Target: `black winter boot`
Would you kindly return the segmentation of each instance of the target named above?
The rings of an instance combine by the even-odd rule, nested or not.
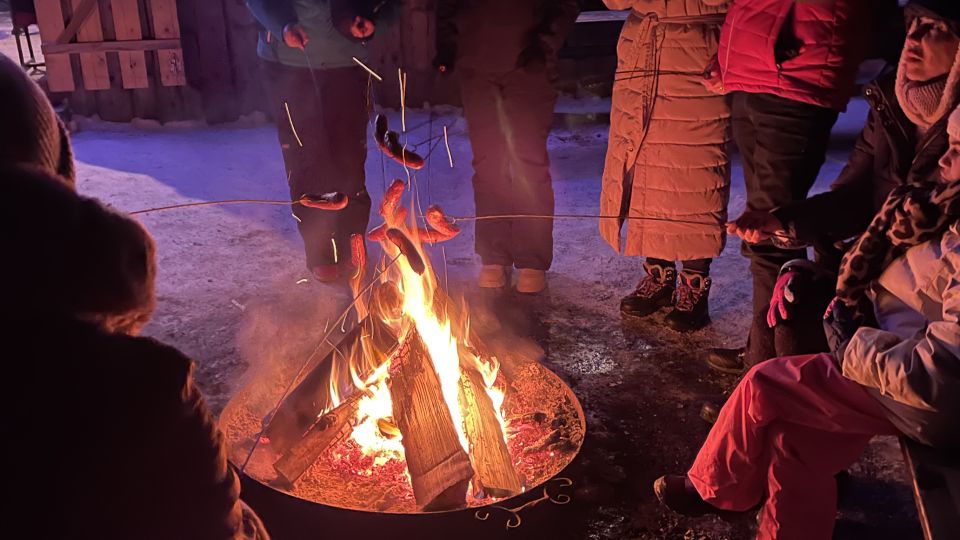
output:
[[[674,330],[681,332],[686,332],[698,330],[710,323],[708,304],[708,297],[711,286],[711,279],[705,275],[687,272],[682,272],[679,276],[678,282],[673,298],[675,307],[665,318],[665,323]]]
[[[676,285],[676,269],[672,267],[666,267],[644,262],[643,267],[646,275],[641,279],[635,291],[621,300],[621,313],[633,317],[645,317],[663,308],[671,305]]]

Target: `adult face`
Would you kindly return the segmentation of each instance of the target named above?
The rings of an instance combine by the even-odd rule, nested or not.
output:
[[[936,19],[921,16],[914,19],[910,25],[904,48],[903,58],[906,77],[911,81],[922,82],[931,80],[949,73],[956,58],[960,37],[954,34],[944,22]]]
[[[951,135],[949,138],[949,148],[939,162],[941,176],[943,180],[951,181],[960,180],[960,139]]]

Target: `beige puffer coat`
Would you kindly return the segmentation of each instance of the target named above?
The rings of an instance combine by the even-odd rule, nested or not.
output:
[[[621,230],[625,225],[626,235],[622,253],[671,260],[706,258],[719,255],[725,244],[724,226],[729,195],[730,169],[728,150],[730,113],[724,96],[713,94],[702,85],[703,73],[716,53],[720,28],[723,22],[724,0],[603,0],[610,9],[631,9],[618,43],[618,72],[614,86],[609,143],[602,180],[601,215],[645,217],[651,220],[606,218],[600,221],[601,234],[614,249],[621,252]]]

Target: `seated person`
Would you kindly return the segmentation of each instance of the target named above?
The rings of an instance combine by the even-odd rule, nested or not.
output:
[[[835,297],[824,324],[835,352],[773,359],[752,368],[730,397],[686,476],[663,476],[654,483],[657,497],[672,510],[691,515],[729,511],[744,512],[761,504],[758,539],[800,538],[814,540],[831,538],[836,512],[836,475],[857,460],[873,436],[903,434],[922,443],[949,450],[960,449],[960,311],[960,112],[957,108],[949,118],[949,150],[940,161],[940,179],[895,188],[873,221],[843,259]],[[870,298],[878,327],[856,326],[866,316],[863,299]]]
[[[769,239],[783,248],[817,247],[820,271],[835,275],[840,256],[833,244],[861,235],[892,189],[902,185],[926,181],[936,175],[937,161],[947,149],[946,125],[948,116],[960,99],[960,2],[953,0],[912,0],[905,8],[908,33],[897,71],[868,85],[864,93],[871,107],[866,123],[845,167],[829,191],[785,205],[773,211],[747,211],[728,227],[728,233],[737,235],[750,244]],[[808,295],[798,295],[797,303],[811,302],[817,305],[806,308],[794,306],[790,325],[777,325],[780,308],[770,311],[767,322],[778,326],[776,350],[823,350],[818,317],[831,297],[828,293],[822,303]],[[714,370],[737,373],[748,367],[742,349],[715,349],[707,354],[706,361]],[[802,266],[787,264],[775,288],[773,302],[783,307],[784,287],[789,280],[800,281],[804,272]],[[782,309],[784,316],[791,310]]]
[[[0,165],[0,226],[4,231],[4,264],[0,266],[2,314],[0,337],[5,352],[3,401],[5,405],[9,449],[16,457],[7,471],[8,485],[16,489],[8,527],[31,538],[112,539],[268,539],[260,519],[239,499],[239,479],[228,466],[222,435],[192,378],[193,362],[174,348],[136,334],[147,322],[154,306],[155,247],[148,233],[135,221],[96,202],[76,195],[68,185],[41,166]]]

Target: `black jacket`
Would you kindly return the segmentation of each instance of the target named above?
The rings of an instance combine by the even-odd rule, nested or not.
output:
[[[539,48],[547,60],[554,59],[576,20],[579,10],[578,0],[438,0],[436,13],[437,19],[436,29],[437,63],[488,73],[505,73],[516,69],[521,52],[530,47]]]
[[[30,538],[200,540],[245,538],[238,479],[228,465],[220,432],[191,377],[192,362],[176,350],[147,338],[105,333],[93,325],[58,317],[43,319],[4,320],[1,334],[5,352],[3,397],[8,449],[15,458],[7,469],[6,485],[17,492],[9,515],[11,530],[30,531]]]
[[[940,120],[918,139],[916,126],[907,119],[898,103],[894,90],[895,74],[890,74],[867,85],[863,93],[871,108],[865,125],[844,169],[828,191],[777,209],[774,214],[787,228],[793,237],[800,242],[824,245],[844,240],[862,233],[886,199],[891,190],[902,184],[927,181],[938,174],[938,161],[947,149],[946,117]]]

